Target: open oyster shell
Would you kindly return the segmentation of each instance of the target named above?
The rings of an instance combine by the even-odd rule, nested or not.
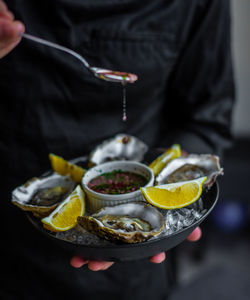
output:
[[[23,210],[33,212],[34,215],[38,217],[43,217],[49,215],[58,205],[62,201],[72,192],[76,184],[69,176],[62,176],[56,173],[52,173],[54,174],[48,176],[39,178],[35,177],[28,181],[23,185],[16,188],[12,193],[12,203],[16,205]]]
[[[202,154],[200,155],[196,154],[192,154],[185,157],[180,157],[173,160],[168,163],[162,170],[156,178],[156,184],[160,185],[161,184],[171,183],[176,182],[194,179],[204,176],[207,176],[207,179],[203,185],[209,188],[213,185],[218,175],[223,175],[223,169],[220,167],[219,158],[218,156],[207,154]]]
[[[125,134],[119,134],[114,137],[110,139],[106,140],[95,148],[90,154],[89,159],[89,166],[92,166],[100,164],[104,162],[115,160],[124,160],[143,161],[144,155],[148,150],[148,146],[143,142],[137,138],[133,136]]]
[[[89,216],[78,217],[78,223],[88,231],[108,240],[115,241],[121,241],[127,243],[136,243],[145,241],[154,236],[158,236],[165,227],[165,222],[163,216],[157,209],[150,205],[142,202],[138,202],[136,203],[128,203],[110,207],[103,208],[93,215]]]

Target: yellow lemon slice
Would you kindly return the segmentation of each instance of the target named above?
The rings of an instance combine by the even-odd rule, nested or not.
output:
[[[181,156],[181,149],[180,145],[176,144],[174,144],[169,148],[162,154],[153,161],[149,166],[152,170],[155,176],[159,174],[160,172],[167,164],[169,162],[172,160]]]
[[[57,208],[48,216],[42,219],[41,220],[45,228],[54,231],[65,231],[70,229],[74,227],[77,223],[77,216],[83,216],[85,212],[85,196],[79,184],[75,189]]]
[[[141,188],[141,191],[148,202],[153,205],[159,208],[166,209],[174,209],[183,207],[189,205],[199,199],[202,192],[202,184],[206,181],[207,177],[201,177],[193,180],[167,184],[151,187]]]
[[[49,155],[50,162],[51,160],[52,169],[59,174],[64,176],[69,174],[73,180],[77,183],[80,183],[83,176],[86,171],[86,170],[74,164],[72,164],[67,161],[61,157],[51,153]]]

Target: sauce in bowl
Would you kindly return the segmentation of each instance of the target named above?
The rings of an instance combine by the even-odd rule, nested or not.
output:
[[[104,194],[124,194],[128,193],[133,192],[146,185],[148,181],[144,176],[131,172],[119,170],[114,170],[114,171],[102,174],[96,177],[89,181],[88,186],[91,189],[96,192]]]

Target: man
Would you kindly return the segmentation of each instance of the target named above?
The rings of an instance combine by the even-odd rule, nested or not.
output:
[[[24,22],[28,32],[71,48],[83,55],[92,65],[136,73],[139,77],[139,81],[128,87],[128,122],[122,122],[121,88],[117,84],[107,83],[93,77],[72,58],[53,49],[34,44],[29,41],[22,41],[16,49],[11,52],[21,40],[21,35],[25,30],[23,24],[15,19],[4,3],[0,0],[0,69],[1,110],[0,127],[1,136],[0,154],[3,173],[3,182],[4,215],[2,220],[3,236],[5,242],[2,257],[9,257],[4,264],[5,279],[0,291],[5,299],[44,299],[69,298],[84,296],[89,299],[104,297],[124,299],[165,299],[169,289],[165,264],[155,265],[145,260],[123,264],[116,264],[109,268],[114,263],[92,261],[58,249],[37,233],[18,210],[7,201],[13,188],[49,168],[47,156],[50,151],[70,159],[87,153],[102,140],[119,132],[128,132],[144,140],[152,147],[166,147],[177,141],[189,152],[219,152],[230,142],[230,119],[233,97],[233,86],[231,66],[228,1],[139,1],[117,1],[97,3],[93,1],[64,1],[35,3],[27,0],[20,3],[8,1],[8,7]],[[149,259],[156,264],[165,260],[165,253],[161,253]],[[201,236],[198,228],[188,239],[196,240]],[[91,271],[108,270],[103,273],[92,273],[82,267],[85,263]],[[68,267],[67,262],[71,258],[71,266],[80,270]]]

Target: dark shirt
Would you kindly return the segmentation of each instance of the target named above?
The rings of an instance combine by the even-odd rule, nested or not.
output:
[[[30,0],[20,1],[8,0],[7,5],[25,24],[27,32],[68,47],[83,55],[92,65],[117,70],[135,73],[139,78],[137,82],[127,86],[127,122],[122,122],[122,89],[119,84],[106,82],[93,77],[74,57],[54,49],[25,40],[12,52],[0,61],[0,145],[2,212],[1,217],[2,245],[1,254],[3,279],[0,286],[0,299],[60,299],[97,299],[103,298],[116,299],[165,299],[169,289],[165,264],[155,265],[145,260],[129,263],[118,263],[105,272],[93,273],[85,267],[78,270],[70,267],[69,261],[73,253],[59,248],[36,231],[27,220],[24,213],[10,203],[11,190],[33,176],[38,176],[49,168],[48,153],[52,152],[69,159],[87,154],[101,141],[121,132],[126,132],[142,139],[151,147],[166,147],[178,142],[187,152],[206,153],[218,153],[230,143],[230,124],[234,89],[231,60],[229,0],[194,0],[190,1],[176,0],[144,0],[104,1],[82,0],[34,1]]]

